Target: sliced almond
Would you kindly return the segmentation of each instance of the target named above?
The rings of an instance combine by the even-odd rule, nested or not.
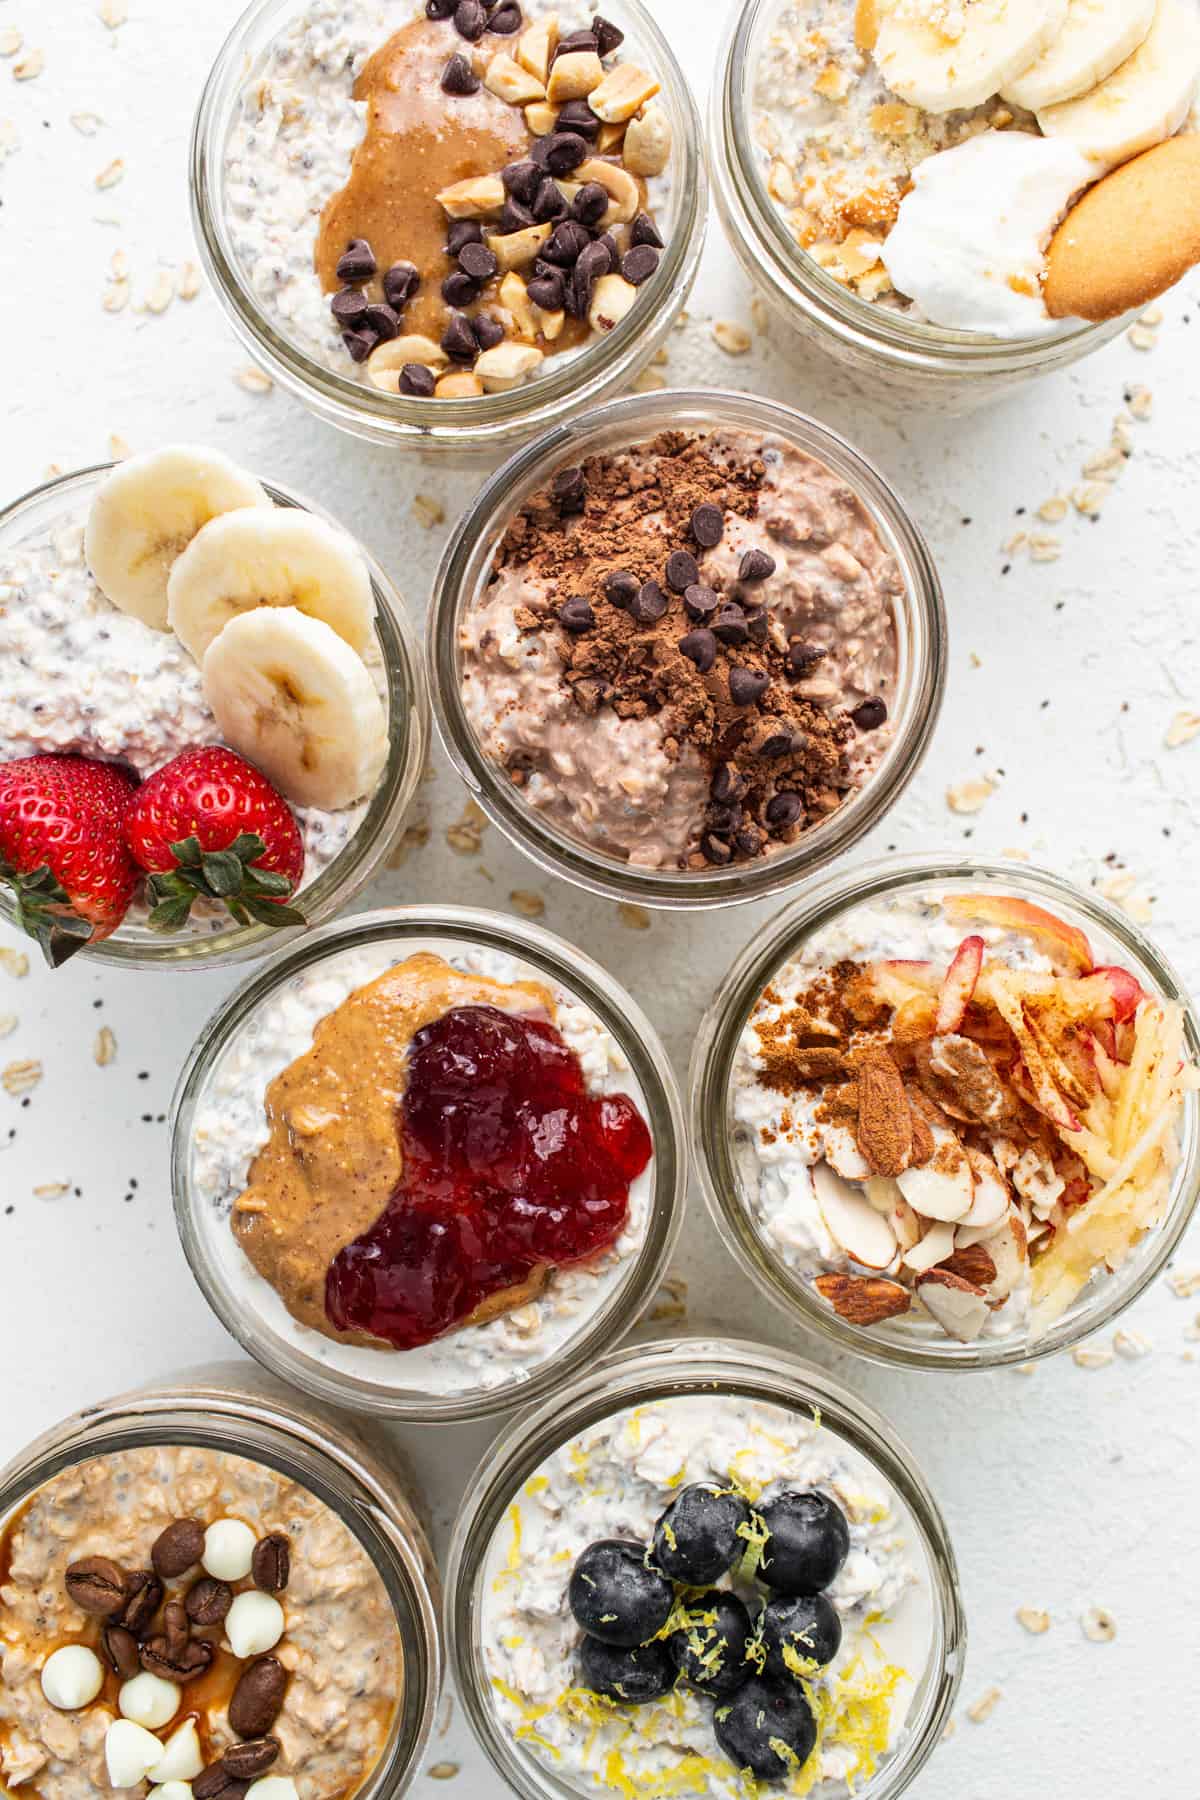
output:
[[[552,233],[553,227],[549,222],[526,228],[520,231],[504,235],[488,235],[486,243],[496,256],[501,268],[507,271],[531,266],[538,256],[542,247]]]
[[[1023,1222],[1015,1210],[1005,1222],[1000,1231],[988,1238],[983,1246],[992,1260],[995,1273],[987,1288],[988,1299],[995,1304],[1007,1299],[1020,1285],[1025,1276],[1029,1261],[1027,1237]]]
[[[818,1276],[813,1285],[839,1316],[857,1325],[868,1326],[908,1312],[912,1304],[909,1292],[897,1283],[883,1279],[836,1274]]]
[[[953,1224],[939,1222],[929,1226],[918,1242],[906,1250],[903,1257],[904,1265],[918,1275],[924,1274],[944,1261],[953,1253],[955,1241]]]
[[[507,196],[500,176],[484,176],[465,179],[441,191],[437,196],[438,203],[452,220],[473,219],[501,213]]]
[[[516,59],[525,70],[539,79],[544,89],[559,36],[558,13],[550,12],[528,28],[519,39],[516,49]]]
[[[872,1175],[863,1183],[863,1191],[868,1201],[876,1212],[888,1216],[896,1206],[904,1204],[898,1187],[892,1178]]]
[[[601,186],[610,197],[610,204],[600,223],[605,230],[615,225],[632,221],[639,209],[641,197],[637,182],[625,169],[614,163],[598,158],[590,158],[579,167],[574,178],[581,185],[594,182]]]
[[[507,340],[483,353],[476,361],[475,372],[487,392],[502,392],[516,387],[533,373],[544,359],[543,352],[534,346],[521,344],[512,340]]]
[[[545,82],[503,51],[492,58],[484,76],[484,87],[508,104],[520,106],[546,98]]]
[[[970,1212],[974,1197],[974,1181],[970,1166],[960,1144],[950,1132],[938,1128],[934,1133],[936,1147],[932,1160],[923,1166],[906,1169],[897,1178],[902,1194],[916,1212],[926,1218],[958,1223]]]
[[[484,385],[477,375],[470,371],[455,371],[440,378],[435,389],[435,398],[459,398],[478,397],[485,392]]]
[[[631,311],[637,299],[638,290],[621,276],[608,273],[597,282],[588,314],[589,322],[595,331],[608,332],[614,329]]]
[[[417,364],[436,371],[445,367],[448,361],[446,354],[436,342],[421,334],[406,334],[378,345],[367,360],[367,374],[373,385],[386,391],[397,392],[400,374],[406,364]]]
[[[996,1266],[986,1246],[980,1244],[962,1248],[958,1248],[938,1266],[985,1290],[989,1289],[997,1274]]]
[[[932,1316],[947,1334],[962,1342],[970,1342],[977,1338],[987,1321],[989,1309],[985,1293],[978,1287],[954,1274],[936,1268],[919,1278],[917,1292]]]
[[[995,1163],[984,1153],[967,1146],[964,1150],[974,1178],[974,1196],[971,1207],[961,1223],[968,1227],[997,1227],[1008,1212],[1010,1198],[1008,1186]]]
[[[813,1169],[813,1182],[819,1209],[827,1229],[834,1240],[853,1261],[867,1268],[881,1270],[892,1264],[897,1248],[895,1237],[886,1219],[873,1208],[861,1191],[844,1182],[826,1163],[820,1163]]]
[[[908,1253],[922,1238],[922,1224],[918,1217],[902,1197],[898,1197],[895,1207],[887,1217],[902,1253]]]
[[[864,1180],[872,1174],[871,1167],[862,1155],[852,1134],[840,1125],[824,1125],[821,1132],[822,1151],[826,1160],[841,1175],[850,1180]]]
[[[623,160],[625,168],[632,174],[648,178],[655,177],[664,171],[669,161],[672,147],[672,128],[665,109],[658,105],[651,105],[640,115],[630,120],[625,134]]]
[[[545,95],[552,104],[562,104],[571,100],[586,98],[605,81],[604,69],[598,54],[590,51],[577,51],[559,55],[550,69]]]
[[[622,63],[609,72],[588,96],[591,108],[603,122],[612,123],[630,120],[660,91],[660,83],[656,78],[632,64]]]
[[[858,1147],[876,1175],[896,1177],[910,1165],[912,1149],[912,1121],[900,1070],[884,1047],[873,1047],[855,1062],[858,1078],[858,1117],[856,1131]]]
[[[547,102],[535,102],[524,108],[525,122],[532,136],[543,137],[553,133],[557,125],[558,109]]]

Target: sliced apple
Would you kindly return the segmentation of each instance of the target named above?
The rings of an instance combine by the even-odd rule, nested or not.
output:
[[[1140,1004],[1148,997],[1135,978],[1127,971],[1115,966],[1103,966],[1080,978],[1064,982],[1055,997],[1074,1018],[1085,1018],[1090,1022],[1111,1020],[1117,1024],[1125,1023],[1135,1015]]]
[[[974,1195],[971,1208],[961,1222],[966,1227],[996,1227],[1003,1219],[1009,1207],[1009,1188],[997,1166],[986,1153],[967,1146],[965,1152],[974,1180]]]
[[[956,1033],[962,1024],[977,984],[982,966],[985,947],[983,938],[973,934],[964,939],[958,948],[947,972],[939,996],[935,1030],[937,1035]]]
[[[939,1222],[930,1226],[918,1243],[905,1251],[902,1258],[905,1265],[916,1274],[924,1274],[946,1260],[955,1251],[955,1228],[952,1223]]]
[[[1092,973],[1090,979],[1101,983],[1110,990],[1113,1004],[1112,1016],[1119,1023],[1130,1019],[1135,1015],[1140,1004],[1148,997],[1140,984],[1132,974],[1118,966],[1106,965],[1097,967]]]
[[[947,1334],[962,1342],[970,1342],[977,1338],[987,1321],[990,1309],[984,1290],[952,1273],[935,1268],[919,1278],[916,1291],[931,1315]]]
[[[961,1221],[971,1209],[974,1198],[974,1177],[963,1149],[953,1134],[941,1128],[934,1128],[935,1151],[932,1160],[920,1167],[911,1167],[896,1178],[905,1199],[915,1212],[927,1219],[953,1223]]]
[[[1031,1084],[1038,1108],[1061,1130],[1077,1133],[1081,1130],[1081,1123],[1058,1090],[1042,1052],[1027,1023],[1020,999],[1012,992],[1005,980],[994,976],[990,988],[996,1005],[1020,1046],[1024,1068]]]
[[[941,984],[941,972],[932,962],[892,959],[888,959],[873,964],[871,970],[872,985],[882,1000],[897,1009],[915,994],[937,995]]]
[[[896,1238],[887,1219],[873,1208],[864,1194],[839,1177],[827,1163],[820,1163],[813,1170],[814,1187],[823,1221],[831,1236],[851,1260],[865,1268],[883,1270],[893,1262],[897,1248]]]
[[[1016,896],[981,894],[954,894],[946,897],[943,903],[944,914],[956,922],[976,921],[997,926],[1035,938],[1049,954],[1055,955],[1070,968],[1083,974],[1094,968],[1091,946],[1083,932],[1044,909]]]

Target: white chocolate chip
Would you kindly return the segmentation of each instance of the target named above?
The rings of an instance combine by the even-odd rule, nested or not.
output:
[[[75,1644],[60,1647],[49,1656],[41,1671],[41,1687],[46,1700],[58,1710],[73,1711],[89,1705],[101,1691],[104,1679],[104,1668],[94,1653],[86,1646]]]
[[[252,1783],[246,1793],[245,1800],[298,1800],[298,1794],[294,1781],[289,1776],[265,1776]]]
[[[255,1534],[248,1525],[237,1519],[224,1518],[217,1520],[206,1529],[202,1565],[207,1573],[215,1578],[231,1582],[243,1579],[249,1575],[256,1541]]]
[[[121,1716],[148,1730],[155,1730],[167,1724],[179,1710],[180,1690],[176,1684],[148,1671],[144,1671],[122,1684],[118,1696],[118,1705]]]
[[[272,1595],[253,1590],[236,1595],[225,1620],[225,1633],[234,1654],[241,1659],[263,1654],[275,1647],[283,1634],[285,1623],[283,1608]]]
[[[192,1787],[187,1781],[174,1779],[150,1788],[147,1800],[192,1800]]]
[[[110,1784],[117,1789],[133,1788],[144,1780],[150,1768],[155,1765],[162,1753],[162,1746],[158,1739],[140,1725],[124,1717],[114,1721],[105,1735],[105,1760]]]
[[[166,1741],[159,1759],[148,1772],[147,1778],[155,1784],[188,1783],[201,1773],[205,1765],[195,1721],[189,1717]]]

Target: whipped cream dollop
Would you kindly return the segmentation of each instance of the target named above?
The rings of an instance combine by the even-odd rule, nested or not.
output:
[[[881,255],[896,288],[915,302],[929,322],[943,327],[1009,338],[1038,336],[1061,327],[1046,311],[1041,288],[1047,245],[1075,195],[1094,179],[1094,168],[1075,146],[1025,133],[992,130],[924,160],[913,173],[913,187],[900,206],[898,220],[884,243]]]

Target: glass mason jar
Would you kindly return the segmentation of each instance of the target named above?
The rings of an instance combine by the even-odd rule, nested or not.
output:
[[[815,1419],[853,1456],[862,1457],[893,1491],[903,1537],[929,1598],[927,1629],[908,1669],[914,1688],[895,1747],[875,1776],[854,1787],[855,1800],[894,1800],[912,1784],[941,1739],[962,1677],[966,1651],[966,1627],[956,1562],[945,1521],[912,1453],[879,1415],[828,1375],[785,1352],[754,1342],[684,1338],[628,1346],[561,1386],[552,1398],[519,1414],[488,1452],[470,1482],[459,1510],[446,1563],[445,1623],[455,1682],[470,1723],[495,1773],[525,1800],[567,1800],[581,1790],[561,1779],[505,1729],[498,1716],[482,1640],[490,1552],[517,1498],[548,1458],[583,1431],[627,1409],[682,1396],[728,1396],[776,1405]]]
[[[360,543],[357,547],[369,570],[376,607],[375,633],[389,726],[389,757],[363,816],[347,842],[297,899],[310,925],[319,925],[343,910],[364,887],[395,840],[425,764],[429,733],[429,703],[411,626],[400,593]],[[80,950],[81,956],[131,969],[205,969],[251,959],[297,932],[214,918],[169,935],[154,931],[143,921],[124,922],[111,936]],[[81,527],[96,492],[113,466],[110,462],[64,475],[31,491],[0,511],[0,562],[21,550],[31,539],[61,528]],[[276,506],[300,508],[336,525],[340,522],[292,491],[264,481],[263,485]],[[0,885],[0,918],[15,921],[11,891]]]
[[[396,1800],[411,1788],[433,1728],[444,1669],[439,1621],[440,1585],[423,1520],[424,1504],[393,1443],[367,1442],[359,1426],[314,1408],[251,1364],[231,1362],[186,1370],[147,1387],[91,1405],[46,1431],[0,1471],[0,1531],[53,1476],[88,1461],[145,1446],[178,1445],[237,1455],[275,1470],[331,1509],[372,1563],[386,1592],[404,1654],[404,1685],[384,1754],[354,1800]]]
[[[911,1313],[866,1328],[836,1315],[799,1268],[790,1269],[762,1232],[736,1160],[732,1076],[740,1038],[765,986],[811,939],[869,902],[902,896],[980,891],[1025,899],[1086,932],[1099,964],[1123,965],[1151,994],[1186,1007],[1186,1040],[1193,1057],[1200,1055],[1200,1026],[1172,967],[1123,913],[1063,878],[1019,863],[932,855],[879,860],[839,874],[809,889],[802,900],[779,916],[732,966],[705,1013],[694,1046],[690,1075],[692,1145],[711,1214],[723,1241],[757,1286],[797,1326],[832,1339],[837,1346],[883,1363],[918,1369],[970,1370],[1022,1363],[1064,1351],[1111,1323],[1160,1275],[1186,1231],[1200,1198],[1200,1093],[1187,1094],[1180,1130],[1180,1153],[1166,1216],[1138,1244],[1119,1271],[1094,1277],[1052,1327],[1035,1336],[1026,1327],[964,1344],[945,1336],[932,1319]]]
[[[544,871],[597,894],[659,908],[704,908],[762,899],[810,876],[841,855],[888,813],[916,773],[931,740],[941,708],[946,674],[946,622],[939,579],[929,548],[906,506],[880,473],[837,434],[792,409],[754,396],[698,389],[627,397],[594,411],[585,421],[559,428],[519,452],[493,476],[449,540],[436,580],[427,629],[428,668],[439,732],[452,762],[491,821]],[[726,428],[780,439],[828,467],[856,493],[900,571],[904,591],[896,603],[897,673],[889,708],[895,735],[877,771],[838,810],[788,848],[754,862],[696,872],[643,868],[596,851],[553,827],[525,801],[506,773],[484,755],[461,700],[460,623],[487,584],[495,551],[512,517],[535,491],[547,485],[557,469],[642,443],[664,429],[702,431]]]
[[[612,0],[604,15],[626,33],[625,55],[658,74],[662,89],[657,100],[670,117],[674,144],[666,216],[658,221],[666,245],[656,273],[641,289],[638,305],[616,329],[578,353],[551,359],[535,380],[507,392],[462,399],[420,400],[384,392],[351,375],[334,371],[291,339],[280,320],[263,305],[249,271],[236,253],[225,197],[225,152],[245,87],[261,67],[271,44],[313,0],[253,0],[220,52],[201,95],[192,137],[190,180],[194,228],[204,266],[234,332],[252,356],[319,418],[368,441],[462,464],[508,452],[514,443],[595,406],[601,399],[629,385],[663,345],[688,298],[698,268],[707,225],[707,181],[700,120],[689,87],[669,44],[643,0]]]
[[[772,341],[784,354],[803,355],[814,345],[858,376],[886,386],[907,400],[944,411],[966,411],[1000,397],[1034,377],[1067,367],[1118,336],[1128,322],[1125,318],[1098,325],[1077,323],[1052,334],[1026,339],[1006,339],[939,328],[862,298],[823,270],[795,241],[780,209],[768,191],[766,159],[757,144],[752,119],[757,68],[762,51],[786,0],[749,0],[732,10],[723,50],[717,60],[709,112],[709,148],[717,210],[737,260],[767,304],[772,320]]]
[[[369,913],[307,935],[264,965],[220,1006],[201,1033],[177,1085],[172,1118],[172,1174],[176,1221],[189,1265],[211,1307],[236,1340],[265,1367],[321,1400],[385,1417],[442,1422],[484,1418],[550,1391],[625,1335],[652,1299],[666,1269],[681,1222],[686,1190],[686,1131],[678,1088],[662,1043],[636,1003],[598,964],[552,933],[508,916],[460,907],[413,906]],[[273,1288],[255,1274],[229,1226],[230,1205],[261,1142],[262,1095],[271,1076],[309,1048],[313,1015],[296,1014],[308,993],[328,1012],[352,989],[419,951],[471,958],[504,980],[541,980],[571,1005],[586,1008],[613,1042],[622,1082],[651,1129],[654,1158],[631,1190],[631,1227],[590,1291],[557,1296],[561,1310],[539,1318],[527,1344],[452,1335],[413,1351],[346,1346],[296,1323]],[[270,1034],[295,1015],[303,1021],[286,1042]],[[242,1147],[228,1151],[224,1140],[240,1130]]]

